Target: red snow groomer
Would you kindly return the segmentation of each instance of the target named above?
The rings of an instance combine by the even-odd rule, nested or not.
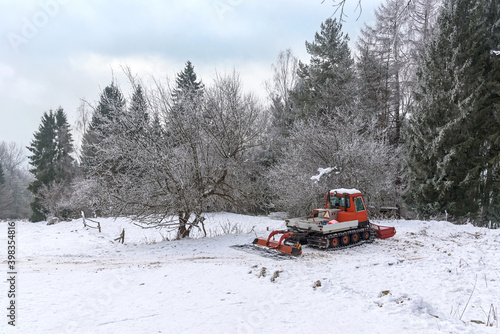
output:
[[[311,217],[299,217],[285,220],[287,229],[274,231],[266,238],[256,238],[252,244],[270,248],[282,253],[297,256],[302,254],[302,244],[322,249],[339,249],[374,241],[375,237],[384,239],[394,236],[396,232],[394,227],[381,226],[369,222],[363,196],[359,190],[353,189],[335,189],[330,191],[326,197],[325,209],[314,209]],[[274,240],[275,235],[282,235],[278,241]]]

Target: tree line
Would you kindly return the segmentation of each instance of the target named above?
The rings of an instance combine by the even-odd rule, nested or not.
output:
[[[405,217],[448,217],[456,221],[470,220],[480,225],[500,218],[500,139],[498,27],[500,0],[387,0],[375,11],[376,23],[364,26],[353,51],[340,21],[331,18],[322,23],[319,30],[305,46],[310,58],[307,63],[298,60],[290,49],[280,52],[272,68],[272,77],[266,84],[270,103],[264,105],[253,95],[244,92],[238,74],[218,75],[209,85],[198,79],[192,63],[188,61],[173,83],[156,82],[148,87],[127,71],[133,94],[127,99],[115,81],[105,88],[89,119],[80,121],[84,134],[81,148],[75,160],[72,136],[64,111],[60,109],[45,114],[30,146],[33,180],[29,187],[33,195],[31,221],[41,220],[50,215],[65,217],[84,210],[104,215],[129,215],[146,224],[160,225],[177,231],[179,239],[188,236],[193,229],[203,229],[203,212],[218,210],[257,213],[281,210],[294,214],[306,214],[311,208],[320,206],[328,190],[337,187],[359,188],[368,200],[373,215],[383,206],[398,206]],[[318,180],[318,168],[329,169]]]

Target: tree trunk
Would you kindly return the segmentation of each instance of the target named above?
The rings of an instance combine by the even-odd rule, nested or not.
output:
[[[192,225],[188,227],[188,222],[190,217],[190,213],[188,212],[179,212],[178,215],[179,222],[179,226],[177,235],[177,239],[182,239],[189,236],[191,229]]]

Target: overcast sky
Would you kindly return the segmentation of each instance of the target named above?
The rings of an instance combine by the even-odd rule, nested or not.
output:
[[[333,0],[276,0],[92,0],[0,0],[0,141],[13,142],[23,146],[29,145],[45,111],[62,107],[68,115],[71,126],[75,123],[77,109],[83,99],[92,102],[97,101],[101,90],[109,84],[114,76],[127,97],[129,86],[121,70],[121,66],[129,66],[133,72],[143,78],[172,78],[183,69],[187,59],[192,62],[199,77],[206,85],[211,83],[215,73],[239,72],[245,90],[254,92],[264,99],[263,81],[271,79],[271,67],[279,51],[289,48],[305,63],[309,58],[305,50],[305,41],[312,41],[322,22],[331,17],[337,17]],[[362,12],[359,18],[358,0],[347,0],[344,28],[353,42],[363,23],[372,21],[373,11],[382,0],[362,0]]]

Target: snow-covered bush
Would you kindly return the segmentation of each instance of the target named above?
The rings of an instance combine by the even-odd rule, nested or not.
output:
[[[324,197],[332,188],[358,188],[365,196],[368,206],[377,207],[384,205],[394,205],[399,202],[399,190],[396,184],[399,173],[399,165],[400,154],[390,146],[385,145],[365,135],[358,133],[354,126],[326,117],[311,118],[308,122],[301,121],[295,124],[279,162],[269,171],[268,178],[275,196],[274,202],[277,209],[288,211],[291,215],[308,214],[312,208],[324,206]],[[318,176],[318,168],[324,168],[322,176]]]

